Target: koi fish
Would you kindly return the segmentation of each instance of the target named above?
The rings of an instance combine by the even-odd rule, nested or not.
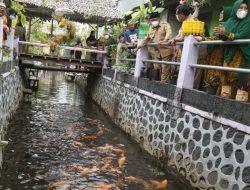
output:
[[[125,158],[124,154],[122,154],[118,161],[118,164],[121,169],[124,165],[126,160],[126,156]]]
[[[164,180],[161,182],[154,180],[149,181],[151,182],[151,184],[155,187],[152,189],[159,190],[165,190],[168,186],[168,180],[164,179],[166,180]]]
[[[69,182],[67,181],[59,181],[55,182],[49,185],[48,190],[53,190],[59,187],[64,187],[64,189],[67,187],[69,187]]]

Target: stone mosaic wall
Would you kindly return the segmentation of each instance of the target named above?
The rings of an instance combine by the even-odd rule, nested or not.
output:
[[[21,77],[19,71],[18,67],[14,68],[11,72],[1,75],[0,80],[0,130],[1,134],[3,133],[4,129],[7,125],[7,123],[17,108],[19,104],[20,99],[22,98],[23,86]]]
[[[106,112],[112,118],[115,123],[128,133],[150,153],[164,160],[165,164],[175,169],[191,183],[191,185],[199,189],[214,190],[250,190],[250,160],[247,155],[250,155],[250,135],[245,134],[227,126],[206,119],[200,116],[174,107],[136,92],[128,88],[119,85],[103,78],[100,78],[90,83],[89,90],[93,98]]]

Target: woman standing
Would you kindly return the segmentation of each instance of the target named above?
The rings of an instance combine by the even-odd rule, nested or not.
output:
[[[250,39],[250,15],[248,12],[250,4],[250,0],[237,0],[234,4],[232,14],[230,18],[225,22],[224,26],[215,27],[214,32],[217,34],[224,36],[229,40],[246,39]],[[248,101],[248,93],[245,91],[247,87],[248,83],[247,79],[249,75],[245,74],[240,74],[233,72],[223,72],[222,74],[221,81],[222,85],[221,96],[226,97],[234,97],[232,93],[234,89],[238,90],[237,92],[236,99],[242,101]],[[222,56],[223,60],[223,64],[225,67],[242,68],[250,68],[250,45],[244,45],[241,44],[237,45],[230,45],[224,46],[223,54]]]

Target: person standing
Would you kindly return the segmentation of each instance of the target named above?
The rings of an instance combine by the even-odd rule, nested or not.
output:
[[[129,24],[128,22],[128,29],[124,34],[125,41],[126,45],[131,46],[136,46],[137,44],[139,34],[139,30],[135,28],[137,27],[136,26],[135,24],[130,22]]]
[[[161,21],[159,12],[154,12],[150,14],[150,23],[151,25],[148,32],[146,37],[144,39],[134,51],[135,52],[137,52],[141,47],[145,46],[148,42],[161,44],[162,43],[166,42],[173,37],[171,27],[169,23],[165,21]],[[149,55],[153,60],[164,61],[170,61],[172,58],[173,51],[172,47],[163,45],[161,46],[154,46],[149,48]],[[153,64],[153,69],[156,71],[160,72],[160,80],[165,82],[169,80],[170,76],[170,65],[164,64]]]
[[[237,0],[233,6],[233,10],[231,16],[224,24],[224,26],[216,27],[214,28],[214,32],[219,35],[225,36],[227,40],[250,39],[250,16],[249,12],[250,0]],[[248,101],[248,95],[247,88],[249,87],[248,74],[228,72],[224,72],[221,76],[221,83],[222,85],[221,96],[228,98],[234,97],[238,100],[243,101]],[[237,45],[228,45],[224,47],[223,55],[223,65],[226,67],[238,68],[242,68],[249,69],[250,67],[250,45],[239,44]],[[244,97],[236,98],[244,93]],[[235,97],[234,90],[238,90],[237,91],[236,97]]]

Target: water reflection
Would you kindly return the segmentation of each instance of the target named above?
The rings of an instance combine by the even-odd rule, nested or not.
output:
[[[0,182],[2,189],[81,189],[92,190],[99,189],[112,190],[125,189],[132,190],[149,189],[154,190],[159,189],[166,189],[175,190],[190,189],[188,186],[179,182],[177,177],[168,173],[163,172],[152,162],[152,158],[138,147],[136,144],[108,119],[106,115],[90,100],[85,98],[79,91],[74,83],[65,81],[63,73],[44,73],[41,77],[39,85],[39,90],[32,100],[31,104],[23,102],[17,112],[10,124],[7,138],[10,143],[6,148],[4,152],[4,159],[2,175]]]

